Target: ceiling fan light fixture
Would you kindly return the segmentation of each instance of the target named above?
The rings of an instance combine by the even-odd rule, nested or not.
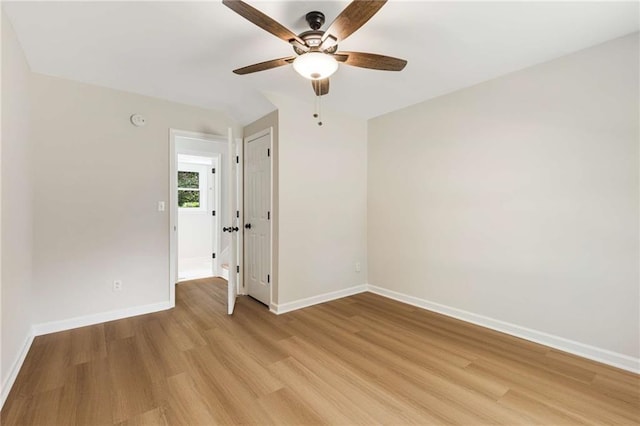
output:
[[[320,52],[309,52],[301,55],[296,58],[293,63],[293,68],[302,76],[308,79],[315,80],[324,79],[330,77],[338,68],[338,63],[333,56]]]

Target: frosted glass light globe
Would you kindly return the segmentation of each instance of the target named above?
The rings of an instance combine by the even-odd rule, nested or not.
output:
[[[309,52],[301,55],[296,58],[293,63],[293,67],[299,74],[308,79],[314,80],[325,79],[332,75],[338,68],[338,64],[333,56],[319,52]]]

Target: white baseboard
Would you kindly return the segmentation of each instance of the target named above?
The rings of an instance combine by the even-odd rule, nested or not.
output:
[[[368,285],[368,291],[392,299],[474,324],[557,349],[566,352],[632,372],[640,374],[640,359],[564,338],[488,317],[444,305],[372,285]]]
[[[5,402],[22,366],[28,353],[33,341],[35,337],[31,329],[29,334],[26,338],[22,348],[18,356],[14,362],[9,373],[9,374],[2,384],[0,396],[0,408],[2,408]]]
[[[229,273],[228,269],[227,269],[220,267],[219,270],[219,276],[228,281],[229,277]]]
[[[303,308],[322,303],[341,298],[368,291],[368,286],[365,284],[356,286],[311,297],[281,304],[270,304],[270,310],[277,314],[281,314]]]
[[[158,303],[127,308],[72,318],[68,319],[37,324],[33,325],[33,334],[36,336],[97,324],[120,319],[161,311],[175,307],[168,301]]]

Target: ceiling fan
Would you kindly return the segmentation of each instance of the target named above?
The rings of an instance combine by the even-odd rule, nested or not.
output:
[[[241,0],[223,0],[223,4],[254,24],[292,45],[296,55],[267,61],[235,69],[234,73],[242,75],[270,69],[291,64],[299,74],[311,80],[313,89],[318,97],[325,95],[329,92],[329,78],[338,68],[338,62],[357,67],[388,71],[401,71],[407,64],[407,60],[371,53],[338,51],[338,44],[360,28],[385,4],[387,0],[354,0],[342,11],[325,31],[320,29],[325,22],[324,13],[317,11],[310,11],[305,17],[311,29],[297,35],[273,19]]]

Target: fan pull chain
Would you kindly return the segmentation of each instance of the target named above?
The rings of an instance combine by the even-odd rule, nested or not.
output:
[[[317,96],[316,103],[316,114],[314,114],[314,117],[318,119],[318,123],[317,121],[318,126],[322,126],[323,124],[321,114],[321,96]]]
[[[315,99],[314,100],[314,111],[313,116],[314,118],[318,118],[319,116],[318,109],[319,111],[319,96],[316,95]]]

